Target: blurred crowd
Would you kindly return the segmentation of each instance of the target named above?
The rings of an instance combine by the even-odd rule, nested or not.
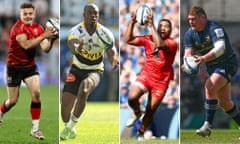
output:
[[[8,1],[1,1],[0,3],[2,7],[5,7],[5,11],[0,11],[0,34],[1,32],[0,39],[0,60],[4,65],[5,63],[8,49],[8,45],[10,30],[13,25],[19,18],[20,12],[19,14],[20,8],[20,6],[22,2],[30,2],[26,0],[10,0]],[[38,48],[37,49],[36,60],[39,65],[40,65],[39,68],[43,68],[44,73],[44,77],[40,77],[45,79],[42,81],[46,84],[54,84],[58,85],[58,77],[59,77],[58,73],[59,73],[58,69],[51,69],[60,63],[59,62],[59,49],[58,42],[57,40],[54,44],[52,49],[50,53],[46,54],[45,53],[41,51],[40,47]],[[57,17],[58,19],[58,14],[51,11],[55,6],[51,5],[52,1],[42,0],[31,0],[35,6],[37,12],[36,17],[36,22],[40,24],[44,27],[46,22],[49,17]],[[1,64],[0,67],[4,67],[6,66]],[[0,85],[2,84],[4,83],[0,83]]]
[[[128,45],[125,41],[125,34],[128,24],[131,20],[131,13],[137,10],[138,7],[143,4],[146,3],[150,6],[153,13],[154,24],[157,29],[159,21],[164,18],[169,19],[172,23],[173,28],[171,36],[179,43],[179,0],[120,0],[119,6],[120,8],[120,15],[119,19],[120,27],[120,38],[119,42],[120,50],[120,60],[121,64],[120,69],[120,106],[122,110],[129,109],[128,100],[128,94],[131,83],[134,82],[137,76],[142,70],[144,66],[145,62],[145,58],[144,47],[139,47]],[[178,49],[173,66],[174,70],[174,80],[170,81],[169,88],[163,100],[163,101],[155,115],[161,115],[165,112],[162,111],[174,110],[175,112],[179,105],[179,51]],[[147,25],[141,26],[143,25],[136,24],[134,30],[134,35],[144,35],[149,34],[149,30]],[[144,94],[140,100],[142,112],[143,110],[144,112],[147,101],[147,94]],[[149,139],[154,135],[156,136],[153,129],[157,130],[153,126],[146,134],[146,138]],[[138,128],[133,128],[132,137],[136,133],[136,129]],[[164,121],[163,123],[168,126],[168,123]],[[136,127],[140,125],[137,122],[135,126]],[[155,120],[159,121],[159,117]],[[167,137],[166,133],[164,137]],[[127,115],[123,117],[128,117]],[[170,121],[169,119],[166,121]]]

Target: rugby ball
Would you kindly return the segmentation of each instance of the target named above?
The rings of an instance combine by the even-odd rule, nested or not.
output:
[[[58,33],[59,33],[60,26],[59,19],[55,18],[49,18],[46,23],[46,27],[51,27],[55,28]]]
[[[187,74],[194,75],[198,74],[199,70],[199,64],[196,62],[195,61],[196,59],[192,56],[188,56],[190,57],[186,57],[184,60],[184,63],[185,71]]]
[[[136,13],[136,18],[137,22],[141,25],[143,25],[147,24],[148,20],[148,17],[151,13],[151,8],[146,4],[141,5],[137,10]]]

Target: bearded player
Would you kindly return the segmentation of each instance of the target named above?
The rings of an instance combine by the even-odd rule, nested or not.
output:
[[[137,78],[135,82],[131,85],[128,102],[134,113],[128,120],[125,127],[130,127],[134,125],[134,124],[142,115],[140,108],[139,99],[145,92],[149,92],[148,98],[148,102],[145,114],[143,118],[142,123],[138,131],[138,137],[137,135],[138,140],[144,140],[143,134],[152,121],[155,112],[162,100],[168,88],[169,83],[173,78],[174,72],[173,74],[173,69],[172,65],[178,48],[178,44],[174,39],[170,37],[172,28],[172,23],[167,19],[161,19],[158,25],[158,29],[156,30],[153,23],[153,18],[152,14],[148,18],[148,26],[151,30],[151,34],[142,36],[134,36],[133,33],[134,26],[136,23],[136,14],[133,12],[132,19],[127,28],[126,35],[126,42],[131,45],[140,46],[144,46],[145,48],[146,62],[143,70]]]
[[[61,111],[62,119],[65,124],[65,128],[63,130],[60,135],[61,140],[72,139],[76,137],[76,133],[75,126],[79,120],[80,117],[85,108],[87,101],[88,97],[98,85],[102,76],[103,72],[104,65],[103,61],[104,57],[104,53],[106,53],[109,60],[112,65],[112,69],[117,68],[119,63],[114,41],[114,37],[110,30],[98,22],[99,18],[99,10],[98,6],[92,3],[88,3],[84,8],[84,14],[83,12],[84,21],[72,28],[71,33],[68,38],[68,45],[73,54],[72,63],[69,74],[67,76],[64,87],[61,102]]]
[[[51,49],[54,41],[57,37],[56,34],[56,30],[53,28],[48,28],[44,31],[42,26],[34,22],[35,17],[36,13],[34,5],[30,3],[23,3],[20,8],[20,19],[13,26],[10,32],[10,37],[7,58],[7,85],[8,99],[4,100],[0,107],[0,126],[3,122],[3,116],[17,103],[19,96],[21,81],[24,81],[26,85],[29,90],[32,99],[30,107],[30,111],[32,119],[32,128],[29,134],[38,139],[44,139],[44,136],[39,128],[40,115],[41,111],[40,88],[40,79],[39,74],[35,60],[36,49],[39,44],[44,52],[49,52]]]

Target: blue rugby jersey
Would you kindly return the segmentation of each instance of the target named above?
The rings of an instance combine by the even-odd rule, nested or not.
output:
[[[207,66],[224,63],[235,55],[234,53],[227,34],[222,26],[215,22],[211,21],[207,21],[207,22],[206,26],[204,30],[200,32],[195,31],[190,28],[187,30],[184,36],[184,45],[185,49],[189,48],[193,48],[196,52],[202,55],[206,54],[214,48],[214,43],[219,40],[224,40],[226,48],[224,54],[217,58],[213,60],[206,63]]]

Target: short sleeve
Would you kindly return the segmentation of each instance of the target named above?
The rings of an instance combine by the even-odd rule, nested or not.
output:
[[[164,42],[168,47],[170,49],[170,53],[171,52],[175,53],[177,51],[178,47],[178,46],[177,42],[173,39],[166,39]]]
[[[14,28],[13,32],[14,30],[15,35],[18,35],[26,33],[24,31],[24,26],[22,25],[18,25]]]
[[[219,40],[225,40],[225,36],[224,29],[220,27],[215,27],[217,28],[213,28],[210,32],[212,39],[214,43]]]

